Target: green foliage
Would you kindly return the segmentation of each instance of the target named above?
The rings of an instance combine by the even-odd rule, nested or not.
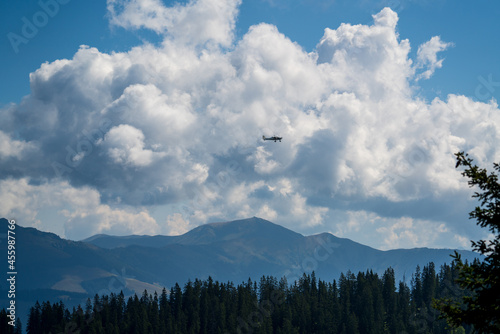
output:
[[[12,321],[10,317],[8,317],[9,314],[6,309],[2,309],[1,311],[0,309],[0,333],[11,334],[22,333],[22,326],[20,321],[18,317],[14,322],[15,326],[11,325]]]
[[[431,298],[451,297],[464,291],[454,285],[454,278],[459,275],[456,266],[443,265],[437,275],[432,262],[414,274],[410,288],[405,282],[400,282],[397,290],[394,271],[389,267],[381,277],[371,271],[341,274],[339,281],[329,282],[317,279],[314,273],[302,277],[290,285],[285,278],[279,280],[271,276],[264,276],[257,282],[249,280],[236,286],[231,282],[221,283],[212,279],[189,281],[181,288],[177,283],[168,293],[165,288],[160,295],[143,292],[141,297],[134,295],[125,300],[123,293],[106,296],[96,296],[84,306],[69,311],[60,303],[37,303],[31,309],[26,333],[71,333],[75,334],[104,333],[178,334],[239,333],[285,334],[296,333],[376,333],[408,334],[425,333],[449,333],[446,322],[438,319],[430,304]],[[471,328],[466,326],[454,331],[458,333],[470,333]]]
[[[495,172],[488,174],[486,169],[479,168],[467,154],[461,152],[456,154],[457,158],[457,167],[463,166],[466,170],[461,174],[469,179],[468,183],[470,187],[478,187],[479,191],[474,193],[473,197],[478,198],[479,204],[470,214],[470,219],[475,219],[478,225],[489,230],[493,236],[493,240],[472,241],[472,248],[485,256],[484,262],[476,261],[470,264],[462,261],[460,255],[455,253],[455,264],[459,271],[459,276],[455,279],[461,288],[470,291],[470,293],[460,297],[440,299],[433,305],[442,312],[442,316],[454,327],[458,328],[463,324],[469,324],[474,326],[475,330],[481,333],[500,333],[500,213],[500,186],[497,173],[500,169],[500,165],[495,162],[494,167]]]

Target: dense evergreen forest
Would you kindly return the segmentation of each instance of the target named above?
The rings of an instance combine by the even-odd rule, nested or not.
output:
[[[61,303],[38,302],[31,308],[26,328],[28,334],[49,333],[71,333],[75,334],[100,333],[112,334],[119,333],[276,333],[292,334],[297,333],[393,333],[397,334],[430,333],[448,333],[452,332],[431,305],[432,299],[445,297],[458,299],[466,293],[454,283],[459,271],[453,264],[441,266],[437,273],[434,263],[430,263],[421,270],[418,266],[408,285],[404,281],[396,285],[394,270],[389,267],[381,277],[370,271],[354,274],[350,272],[341,275],[338,281],[328,282],[316,278],[314,272],[289,285],[285,278],[262,277],[259,282],[250,280],[236,286],[232,282],[222,283],[211,279],[188,281],[182,289],[177,283],[168,294],[165,288],[161,295],[144,293],[140,297],[136,295],[127,299],[122,293],[95,297],[87,300],[87,305],[69,310]],[[472,329],[460,327],[453,333],[469,333]],[[14,332],[15,328],[10,327],[1,333]],[[0,313],[0,317],[6,317],[5,313]]]

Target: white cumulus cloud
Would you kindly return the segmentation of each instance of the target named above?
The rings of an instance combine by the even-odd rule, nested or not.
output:
[[[307,234],[327,230],[343,233],[354,231],[373,246],[403,245],[418,234],[416,245],[461,244],[465,235],[473,240],[478,233],[465,218],[471,192],[455,167],[454,153],[465,149],[483,166],[499,160],[500,114],[496,102],[476,102],[466,96],[454,95],[428,102],[414,95],[415,78],[428,77],[443,64],[437,56],[451,45],[435,37],[418,48],[417,59],[410,59],[411,43],[397,32],[398,14],[387,7],[373,16],[373,24],[343,24],[335,28],[326,28],[314,51],[309,53],[270,24],[262,23],[252,26],[240,39],[234,40],[239,0],[197,0],[168,7],[158,0],[108,0],[110,24],[127,29],[151,29],[164,39],[157,45],[146,43],[126,51],[106,53],[90,46],[82,46],[73,57],[43,64],[30,77],[31,93],[18,104],[0,109],[0,170],[4,212],[21,216],[30,224],[44,226],[46,211],[55,210],[64,224],[54,229],[76,239],[94,233],[178,233],[208,221],[260,216]],[[282,135],[282,142],[262,142],[262,135]],[[347,219],[350,212],[369,212],[358,219]],[[433,238],[419,236],[426,229],[437,235]],[[71,201],[64,196],[49,195],[72,191]],[[365,237],[374,235],[386,236],[375,239]],[[156,207],[162,216],[152,214]]]
[[[129,165],[138,167],[149,166],[156,159],[161,158],[165,154],[162,152],[154,152],[149,149],[145,149],[144,134],[139,130],[129,125],[119,125],[119,126],[111,128],[104,138],[103,145],[108,149],[108,154],[114,162],[118,164]]]
[[[423,79],[428,79],[434,74],[435,70],[441,68],[443,63],[444,59],[438,59],[437,53],[445,50],[454,44],[443,42],[439,36],[434,36],[428,41],[418,47],[417,54],[417,68],[424,68],[425,70],[417,76],[416,80]]]
[[[185,5],[176,5],[167,8],[160,0],[107,0],[107,6],[111,24],[129,29],[146,28],[162,34],[166,34],[175,40],[197,45],[212,42],[228,47],[232,42],[238,5],[242,0],[205,0],[191,1]]]

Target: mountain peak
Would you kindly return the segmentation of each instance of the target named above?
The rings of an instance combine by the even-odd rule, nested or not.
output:
[[[284,240],[290,240],[303,238],[304,236],[283,227],[261,218],[255,217],[250,218],[224,222],[209,223],[199,226],[179,237],[179,241],[184,244],[207,244],[215,242],[235,240],[243,237],[248,240],[261,239],[265,240],[274,239],[277,241]]]
[[[287,276],[291,283],[305,272],[315,271],[318,277],[329,280],[337,279],[341,272],[351,271],[356,272],[370,269],[380,274],[391,266],[396,272],[396,278],[409,277],[417,265],[423,266],[432,260],[437,266],[450,261],[451,250],[418,249],[381,251],[326,233],[307,237],[261,218],[253,217],[234,221],[205,224],[179,236],[135,236],[119,237],[102,235],[93,237],[90,242],[78,242],[61,239],[54,234],[39,231],[33,228],[21,228],[15,233],[20,250],[17,254],[19,270],[24,273],[19,279],[19,286],[50,291],[56,296],[61,295],[59,290],[79,293],[84,291],[90,295],[103,291],[118,292],[122,289],[132,291],[143,291],[146,286],[170,286],[198,278],[203,279],[209,276],[217,280],[240,282],[252,277],[256,278],[268,275],[279,277]],[[462,258],[472,261],[478,254],[462,251]],[[23,292],[30,297],[36,296],[31,292]]]

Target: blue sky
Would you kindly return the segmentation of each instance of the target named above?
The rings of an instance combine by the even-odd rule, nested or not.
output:
[[[400,16],[398,28],[401,38],[409,38],[413,49],[433,36],[438,35],[445,41],[454,42],[454,46],[445,53],[446,65],[427,82],[421,84],[422,94],[430,99],[437,95],[444,96],[449,93],[462,94],[475,97],[477,85],[483,84],[477,77],[487,78],[491,73],[494,82],[500,79],[500,64],[497,59],[500,52],[500,24],[496,18],[500,13],[500,5],[494,1],[411,1],[407,0],[381,1],[316,1],[310,0],[276,1],[256,0],[243,2],[237,21],[236,33],[240,36],[247,32],[248,28],[256,23],[265,22],[276,25],[280,31],[308,51],[314,50],[326,27],[334,28],[342,23],[367,24],[372,21],[372,15],[387,5],[392,7]],[[5,1],[0,4],[2,27],[1,53],[2,75],[0,90],[0,106],[12,102],[16,103],[29,92],[29,74],[39,68],[41,63],[63,58],[71,58],[81,44],[93,46],[104,52],[125,51],[145,40],[158,41],[157,35],[144,30],[133,32],[110,28],[106,15],[106,1],[93,0],[85,1],[71,0],[61,5],[57,12],[26,44],[20,43],[16,53],[7,35],[12,32],[22,36],[23,16],[33,22],[33,16],[43,9],[37,1],[30,0],[22,2]],[[499,93],[497,88],[493,93],[486,89],[477,99],[492,95],[498,99]]]
[[[209,0],[172,2],[155,0],[49,1],[2,1],[0,115],[4,121],[0,128],[0,160],[3,215],[17,218],[21,225],[32,226],[78,240],[96,233],[123,234],[176,234],[208,222],[259,216],[307,235],[326,231],[382,249],[419,246],[468,248],[469,240],[487,236],[466,217],[474,205],[469,188],[454,167],[453,152],[466,149],[485,168],[498,159],[500,76],[499,3],[492,1],[355,1]],[[271,135],[277,132],[285,138],[281,146],[258,141],[262,134]]]

